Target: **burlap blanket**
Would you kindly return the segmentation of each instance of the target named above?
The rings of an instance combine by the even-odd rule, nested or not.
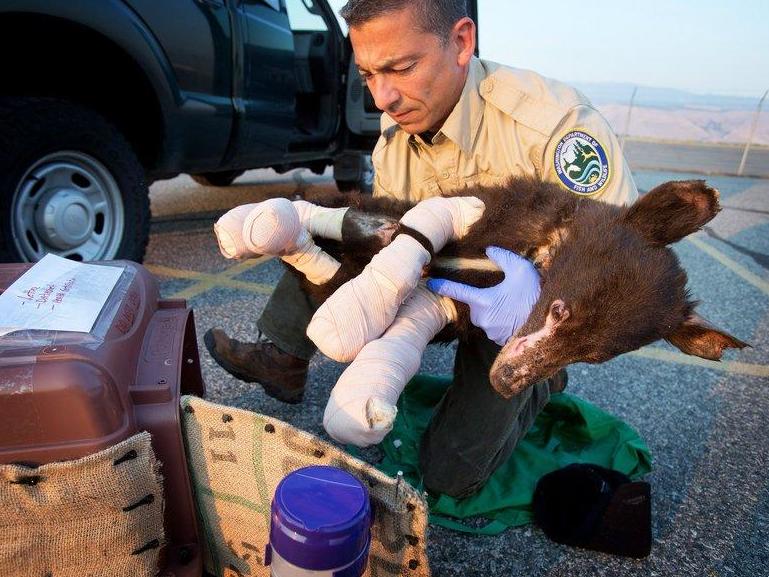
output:
[[[12,465],[0,465],[0,575],[18,577],[76,577],[99,576],[122,577],[151,577],[157,572],[158,554],[163,543],[163,504],[162,481],[158,472],[158,463],[150,445],[150,433],[142,432],[101,452],[76,460],[45,465],[35,468]]]
[[[213,404],[195,397],[182,397],[183,427],[189,465],[205,542],[207,570],[220,577],[269,575],[269,567],[264,566],[265,547],[269,538],[271,500],[279,481],[287,474],[301,467],[320,464],[337,466],[355,475],[368,486],[374,508],[374,520],[369,565],[365,575],[375,577],[404,575],[413,576],[430,576],[426,552],[427,508],[423,497],[405,482],[398,482],[320,439],[273,418],[247,411]]]

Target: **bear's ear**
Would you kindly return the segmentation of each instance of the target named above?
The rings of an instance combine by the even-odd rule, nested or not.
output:
[[[720,360],[724,349],[729,348],[736,348],[741,349],[749,345],[722,331],[712,326],[704,319],[698,315],[692,313],[690,317],[679,326],[666,340],[686,354],[692,355],[711,360]]]
[[[625,217],[627,222],[652,244],[663,246],[677,241],[698,230],[720,211],[718,191],[706,185],[704,180],[690,180],[688,181],[673,181],[658,186],[637,200],[628,210]]]

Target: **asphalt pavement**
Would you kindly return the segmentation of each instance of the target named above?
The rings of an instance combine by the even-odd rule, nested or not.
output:
[[[769,178],[769,146],[754,145],[749,149],[741,174],[739,171],[745,149],[745,144],[732,144],[664,142],[660,141],[628,138],[624,146],[624,153],[631,167],[635,170],[667,170],[675,172],[693,172],[709,175],[721,175]]]
[[[702,303],[698,311],[712,322],[750,344],[753,348],[728,353],[720,364],[689,357],[660,342],[602,365],[572,365],[568,392],[581,396],[632,425],[650,446],[654,468],[647,478],[652,486],[654,543],[649,559],[630,560],[554,544],[535,525],[511,529],[495,537],[471,536],[431,526],[428,549],[433,575],[440,577],[501,575],[560,576],[769,576],[769,286],[769,180],[711,176],[707,180],[721,191],[723,211],[701,232],[678,244],[675,249],[688,273],[691,291]],[[153,224],[145,264],[160,280],[163,297],[185,297],[194,309],[204,377],[212,401],[271,415],[329,440],[320,422],[327,397],[343,366],[317,354],[312,360],[309,387],[302,405],[285,405],[266,396],[260,388],[234,379],[216,365],[203,347],[202,334],[215,325],[246,341],[254,336],[255,323],[283,269],[274,258],[234,263],[219,256],[211,224],[229,208],[275,196],[307,196],[335,186],[330,176],[298,171],[282,175],[262,170],[248,172],[228,188],[202,187],[185,176],[152,185]],[[430,346],[424,358],[422,372],[449,374],[452,366],[452,348]],[[640,189],[647,190],[663,181],[702,176],[637,170],[635,177]]]

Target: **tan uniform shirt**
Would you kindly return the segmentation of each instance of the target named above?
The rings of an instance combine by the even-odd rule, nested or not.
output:
[[[615,204],[631,203],[638,197],[638,193],[616,138],[608,124],[581,93],[566,85],[531,72],[472,58],[462,96],[441,129],[428,144],[418,135],[408,135],[387,113],[381,116],[382,133],[372,155],[375,172],[374,194],[416,201],[450,191],[481,185],[503,184],[511,175],[530,176],[558,183],[575,194],[592,197]]]

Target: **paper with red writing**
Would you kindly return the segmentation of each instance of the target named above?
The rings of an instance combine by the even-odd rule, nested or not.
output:
[[[121,275],[124,269],[120,267],[85,264],[48,254],[20,277],[0,295],[0,336],[14,331],[31,329],[84,332],[89,332]]]

